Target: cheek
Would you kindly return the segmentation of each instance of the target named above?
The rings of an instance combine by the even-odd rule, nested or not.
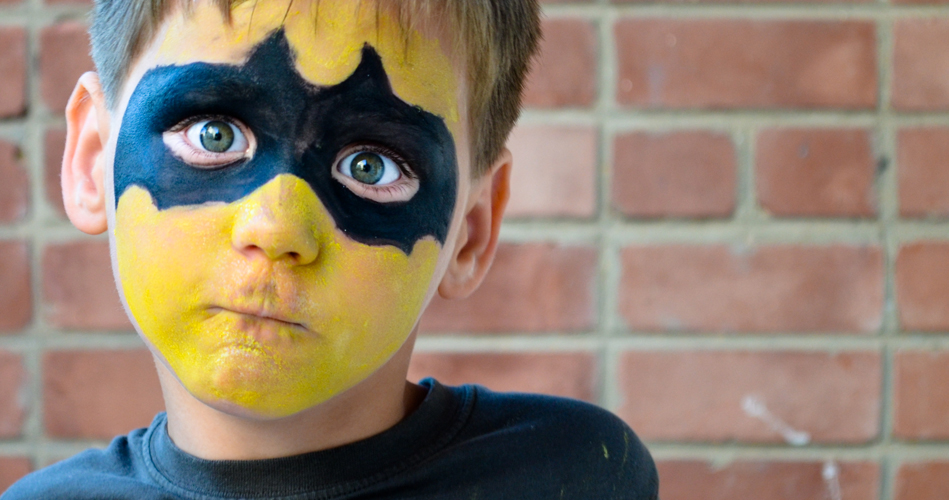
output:
[[[389,359],[404,343],[422,311],[442,248],[432,237],[417,241],[409,255],[392,246],[371,246],[353,241],[331,224],[314,193],[297,180],[290,182],[273,181],[239,203],[179,208],[158,211],[147,192],[134,186],[121,197],[116,212],[115,237],[119,274],[129,308],[146,340],[192,394],[207,403],[242,408],[263,416],[285,416],[318,404],[364,380]],[[318,218],[319,253],[315,261],[302,267],[243,255],[232,246],[231,236],[243,219],[238,215],[251,204],[260,204],[270,196],[316,208],[304,221],[298,216],[277,214],[273,224],[312,224]],[[280,334],[269,340],[256,337],[231,316],[214,312],[206,306],[244,300],[280,302],[301,313],[313,335]],[[266,280],[267,287],[247,286]],[[285,191],[271,192],[282,185]]]
[[[199,305],[205,277],[222,258],[223,251],[229,247],[226,219],[218,214],[223,207],[207,207],[158,211],[149,193],[138,187],[131,187],[120,199],[116,209],[115,238],[117,264],[121,284],[129,309],[146,336],[169,329],[168,318],[185,311],[193,314]]]

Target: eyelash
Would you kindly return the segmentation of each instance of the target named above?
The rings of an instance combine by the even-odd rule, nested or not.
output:
[[[164,142],[169,149],[184,162],[197,169],[214,170],[226,168],[253,157],[257,146],[255,137],[248,127],[238,120],[227,116],[207,114],[189,117],[166,131],[163,135]],[[343,149],[337,155],[331,167],[333,177],[359,197],[382,203],[409,201],[419,189],[419,178],[400,154],[387,147],[376,144],[367,143],[350,146]],[[390,184],[382,185],[372,185],[363,183],[341,172],[340,168],[343,161],[351,155],[360,152],[367,152],[387,157],[399,170],[400,178]],[[219,121],[229,124],[240,132],[247,144],[243,151],[225,152],[208,152],[188,138],[188,130],[197,124],[209,121]]]
[[[359,144],[342,149],[334,161],[332,169],[333,176],[358,196],[382,203],[402,201],[408,201],[418,191],[419,183],[419,178],[408,165],[403,156],[388,148],[377,144]],[[400,171],[401,178],[392,184],[379,186],[364,184],[340,173],[341,162],[356,152],[368,152],[389,157]]]
[[[207,170],[214,170],[227,167],[246,159],[252,158],[256,148],[256,142],[255,137],[248,127],[238,120],[228,116],[207,114],[209,115],[196,115],[180,122],[165,132],[163,138],[166,145],[171,151],[183,161],[196,168]],[[187,132],[192,126],[205,121],[219,121],[229,124],[240,132],[247,143],[246,151],[239,152],[229,152],[215,153],[204,151],[190,141],[187,137]],[[230,161],[221,161],[224,156]]]

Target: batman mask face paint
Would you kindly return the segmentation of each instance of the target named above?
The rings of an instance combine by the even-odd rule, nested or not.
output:
[[[451,65],[431,38],[413,48],[398,37],[388,37],[373,15],[373,30],[357,10],[341,9],[327,13],[338,26],[355,26],[346,40],[333,47],[301,50],[304,19],[290,18],[261,36],[240,61],[194,61],[155,66],[144,73],[127,102],[114,158],[115,219],[114,232],[117,272],[126,303],[144,339],[190,393],[205,402],[265,417],[287,416],[313,406],[359,383],[386,362],[411,333],[429,294],[440,251],[447,238],[456,201],[459,171],[451,125],[458,121],[450,106],[431,112],[419,103],[453,102],[455,95],[413,87],[410,66],[392,56],[398,49],[422,51],[414,57],[432,59],[432,50],[441,57],[443,80],[433,87],[455,91]],[[403,95],[423,96],[407,103]]]

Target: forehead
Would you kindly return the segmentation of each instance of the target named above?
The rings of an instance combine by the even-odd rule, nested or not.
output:
[[[252,49],[276,29],[283,27],[288,41],[296,54],[296,69],[305,79],[318,86],[330,86],[339,84],[352,74],[360,63],[363,46],[370,44],[381,58],[394,92],[402,99],[441,117],[451,126],[459,121],[458,93],[459,71],[449,54],[450,48],[435,35],[403,27],[387,9],[378,7],[372,2],[346,0],[292,1],[257,0],[241,3],[232,9],[230,21],[226,20],[219,8],[210,2],[196,2],[189,13],[178,9],[167,17],[164,33],[149,65],[182,65],[197,61],[225,64],[239,64],[246,60]]]

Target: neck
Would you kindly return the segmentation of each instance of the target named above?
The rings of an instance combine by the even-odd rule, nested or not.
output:
[[[401,349],[384,365],[372,375],[352,388],[314,407],[284,418],[269,420],[252,419],[220,411],[194,398],[181,384],[164,363],[156,362],[166,405],[168,433],[175,445],[187,453],[206,460],[256,460],[289,456],[341,446],[378,434],[393,426],[417,408],[424,396],[424,390],[405,380],[414,340],[414,333]]]

